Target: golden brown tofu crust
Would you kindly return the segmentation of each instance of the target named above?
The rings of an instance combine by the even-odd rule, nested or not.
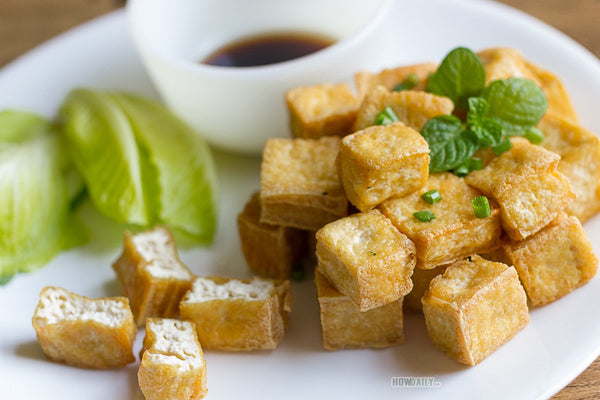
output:
[[[367,311],[395,301],[409,292],[412,288],[411,278],[416,262],[415,248],[413,243],[401,233],[376,209],[367,212],[355,214],[330,223],[316,233],[318,269],[334,287],[355,303],[362,312]]]
[[[432,279],[437,276],[443,274],[447,267],[447,265],[442,265],[431,269],[415,268],[412,278],[413,288],[404,298],[403,303],[403,309],[405,313],[422,313],[422,298]]]
[[[570,202],[566,209],[567,214],[576,216],[583,223],[600,211],[600,141],[596,135],[584,128],[568,121],[563,118],[547,113],[538,124],[538,128],[544,132],[545,136],[541,146],[559,155],[561,159],[558,165],[558,170],[568,178],[572,189],[576,196],[574,200]]]
[[[468,186],[465,181],[451,173],[432,173],[425,188],[403,197],[389,199],[381,204],[379,208],[384,215],[389,218],[395,227],[410,238],[415,243],[417,254],[417,268],[429,269],[456,261],[473,254],[490,251],[498,247],[501,234],[500,209],[494,201],[490,201],[491,215],[487,218],[479,218],[473,213],[472,199],[480,195],[478,191]],[[439,190],[443,200],[432,205],[428,204],[421,198],[421,194],[429,190]],[[436,218],[428,222],[421,222],[413,216],[413,212],[426,210],[433,212]]]
[[[529,320],[526,294],[520,283],[515,269],[504,264],[487,261],[477,256],[473,256],[472,261],[461,260],[448,267],[444,273],[433,278],[423,298],[423,309],[429,336],[437,347],[459,362],[469,365],[476,365],[500,347],[528,324]]]
[[[338,151],[339,138],[331,137],[324,137],[317,140],[311,139],[269,139],[264,148],[261,169],[261,188],[260,192],[261,210],[260,222],[291,227],[306,230],[317,230],[324,225],[347,214],[348,203],[335,165],[335,161]]]
[[[348,348],[380,348],[398,345],[404,342],[403,323],[402,298],[383,306],[362,313],[354,302],[334,288],[321,273],[315,270],[315,280],[319,303],[323,345],[326,350],[338,350]]]
[[[293,137],[314,139],[325,136],[344,136],[350,133],[360,104],[359,100],[346,83],[338,84],[324,84],[294,88],[285,93],[286,102],[290,118],[290,126]]]
[[[502,226],[510,238],[514,240],[521,240],[537,232],[553,220],[561,211],[565,209],[574,196],[567,178],[556,169],[561,157],[520,137],[511,139],[513,145],[512,149],[495,158],[482,170],[472,172],[464,178],[466,183],[496,200],[500,206],[501,212]]]
[[[340,148],[336,163],[342,184],[348,200],[362,212],[371,209],[390,197],[405,195],[423,187],[427,183],[429,168],[429,148],[427,143],[419,133],[401,123],[399,122],[383,126],[372,126],[347,136],[340,142]]]
[[[561,80],[556,76],[550,72],[524,59],[519,50],[512,48],[489,48],[478,53],[486,71],[486,79],[488,83],[494,80],[515,77],[526,78],[531,80],[539,86],[545,94],[548,104],[548,113],[560,116],[573,123],[577,123],[577,116],[568,94]]]
[[[507,241],[503,247],[508,258],[515,267],[531,302],[535,306],[540,306],[551,303],[590,281],[595,275],[597,271],[598,260],[593,251],[592,246],[585,231],[576,217],[560,214],[557,219],[540,231],[524,240],[520,241]]]
[[[238,216],[237,221],[238,229],[242,250],[246,261],[251,271],[262,276],[277,279],[289,279],[294,265],[302,259],[306,252],[306,243],[307,237],[306,232],[292,228],[261,223],[260,218],[261,209],[258,191],[251,196],[244,209]]]
[[[164,226],[158,226],[148,232],[162,230],[169,236],[167,251],[173,262],[178,263],[179,267],[188,272],[188,278],[166,277],[156,277],[147,267],[153,260],[145,260],[137,249],[133,239],[134,235],[128,231],[124,232],[123,252],[112,266],[121,285],[123,295],[129,298],[131,308],[138,326],[144,326],[146,318],[154,317],[175,318],[179,316],[179,303],[184,294],[191,288],[192,274],[179,258],[175,241],[171,232]]]
[[[416,131],[420,132],[427,121],[438,115],[448,115],[454,110],[454,103],[448,98],[421,91],[410,90],[395,92],[391,92],[382,86],[378,86],[368,92],[360,105],[352,131],[358,131],[373,125],[377,116],[384,108],[389,106],[394,112],[399,120]]]
[[[283,338],[285,328],[291,308],[291,294],[289,288],[289,281],[274,281],[275,286],[267,298],[250,300],[233,298],[229,299],[217,299],[200,302],[191,301],[188,292],[180,304],[181,319],[195,322],[199,342],[203,348],[230,351],[274,350]],[[223,284],[234,279],[222,277],[206,277],[218,284]],[[249,279],[239,279],[238,281],[250,283]]]
[[[166,320],[174,325],[174,330],[179,337],[175,336],[173,332],[158,332],[152,329],[153,321],[158,321],[158,318],[148,318],[146,322],[146,335],[143,342],[143,347],[140,353],[140,366],[138,372],[138,380],[140,388],[146,400],[195,400],[204,398],[207,393],[206,378],[206,366],[203,353],[197,338],[194,325],[188,321]],[[195,344],[195,349],[198,354],[179,353],[173,349],[177,346],[177,341],[182,339],[188,340]],[[173,344],[168,351],[155,347],[157,341],[171,340]],[[195,357],[199,359],[188,368],[185,365],[187,360]],[[174,362],[166,362],[169,358],[177,360]],[[155,355],[160,357],[151,357]]]
[[[109,301],[121,308],[125,309],[129,316],[117,326],[112,326],[90,319],[80,319],[74,320],[65,318],[54,322],[48,320],[41,315],[42,311],[41,299],[46,296],[47,292],[57,289],[53,287],[45,287],[40,294],[40,302],[36,308],[32,322],[39,343],[44,353],[50,360],[84,368],[99,369],[120,368],[136,360],[132,352],[132,348],[137,332],[133,316],[129,309],[129,300],[124,297],[113,297],[93,299],[68,292],[62,300],[76,306],[83,303],[96,303],[100,301]]]
[[[359,94],[359,98],[363,98],[370,90],[374,89],[378,86],[382,86],[391,91],[396,86],[404,82],[410,74],[416,75],[418,82],[416,86],[410,90],[425,90],[429,75],[437,70],[439,64],[433,63],[424,63],[384,69],[377,73],[373,73],[366,71],[361,71],[355,74],[354,79]]]

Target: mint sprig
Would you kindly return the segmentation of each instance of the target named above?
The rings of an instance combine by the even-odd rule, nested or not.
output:
[[[547,108],[547,101],[543,92],[533,81],[523,78],[512,78],[496,80],[485,86],[485,70],[478,56],[468,48],[460,47],[453,50],[445,57],[437,71],[430,76],[427,88],[428,92],[448,97],[454,102],[456,114],[465,116],[464,121],[456,116],[437,116],[427,122],[421,133],[430,146],[430,172],[455,171],[460,177],[474,169],[477,164],[470,162],[472,156],[477,150],[491,146],[495,152],[510,148],[509,136],[533,136],[531,132],[544,114]]]
[[[531,80],[524,78],[510,78],[492,81],[482,92],[481,95],[489,104],[489,109],[486,115],[502,125],[503,133],[509,136],[522,135],[530,128],[536,125],[544,114],[547,108],[547,100],[542,90]]]
[[[456,108],[466,110],[469,97],[478,96],[484,88],[485,84],[485,70],[480,59],[474,52],[467,48],[459,47],[451,51],[444,59],[437,70],[429,78],[426,90],[431,93],[448,97],[454,102]]]

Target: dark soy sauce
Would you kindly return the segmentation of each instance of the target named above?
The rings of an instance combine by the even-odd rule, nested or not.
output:
[[[226,67],[246,67],[273,64],[294,59],[313,53],[331,45],[334,41],[329,38],[315,34],[291,32],[280,32],[278,33],[268,33],[246,37],[230,43],[220,48],[201,61],[204,64]]]

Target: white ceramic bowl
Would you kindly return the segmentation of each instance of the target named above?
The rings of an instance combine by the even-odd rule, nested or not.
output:
[[[376,64],[389,41],[382,27],[394,0],[171,0],[129,0],[127,8],[130,27],[134,41],[152,79],[163,99],[171,109],[195,128],[214,146],[231,151],[257,154],[261,152],[266,138],[289,135],[288,117],[284,101],[284,91],[297,86],[327,82],[348,81],[356,71]],[[221,46],[237,39],[253,34],[283,30],[312,32],[337,39],[336,43],[320,51],[297,59],[271,65],[251,67],[222,67],[199,64],[200,60]]]

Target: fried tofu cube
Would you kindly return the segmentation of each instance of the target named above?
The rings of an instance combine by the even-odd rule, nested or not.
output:
[[[203,348],[230,351],[243,351],[275,349],[284,336],[284,331],[291,308],[291,297],[289,289],[289,281],[278,281],[260,278],[238,279],[219,277],[197,277],[194,282],[192,289],[185,295],[180,304],[181,319],[195,322],[199,342]]]
[[[545,136],[541,146],[561,156],[557,170],[566,176],[576,197],[566,208],[567,214],[576,216],[583,223],[600,211],[600,141],[598,137],[583,127],[573,124],[562,118],[546,114],[538,124],[538,128],[544,132]]]
[[[121,285],[124,295],[128,297],[138,326],[143,326],[147,317],[162,317],[173,318],[178,316],[179,303],[184,294],[190,289],[193,278],[192,272],[180,261],[177,251],[176,244],[171,232],[165,226],[158,226],[153,229],[135,234],[124,232],[123,251],[119,258],[112,264]]]
[[[416,131],[420,132],[427,121],[438,115],[446,115],[451,113],[454,108],[454,104],[449,98],[436,95],[422,91],[409,90],[394,92],[388,90],[382,86],[378,86],[368,92],[361,104],[353,127],[353,131],[358,131],[373,125],[379,113],[386,107],[390,107],[394,112],[399,120]]]
[[[532,305],[539,306],[551,303],[590,281],[596,275],[598,262],[587,234],[576,217],[561,214],[557,219],[540,231],[524,240],[520,241],[508,241],[503,247],[508,258],[515,267],[524,286]]]
[[[448,267],[445,272],[432,280],[423,298],[423,310],[429,336],[437,347],[459,362],[469,365],[476,365],[513,337],[528,324],[529,320],[526,295],[515,269],[504,264],[487,261],[477,256],[473,256],[472,261],[461,260]]]
[[[386,305],[363,312],[361,312],[355,303],[332,286],[322,274],[316,271],[315,276],[319,303],[323,345],[326,350],[337,350],[347,348],[366,348],[370,347],[377,348],[393,346],[404,342],[403,323],[402,298]]]
[[[202,349],[198,341],[193,323],[171,319],[149,318],[146,322],[146,334],[140,356],[141,361],[138,373],[138,380],[140,388],[146,400],[194,400],[201,399],[207,394],[206,381],[206,365]]]
[[[42,290],[32,321],[39,342],[46,356],[51,360],[85,368],[101,369],[122,367],[134,361],[132,347],[137,331],[127,297],[112,297],[93,299],[78,295],[58,287],[46,287]]]
[[[404,298],[403,303],[403,310],[407,313],[422,313],[422,298],[430,283],[433,278],[443,273],[446,269],[448,265],[443,265],[430,269],[415,268],[412,278],[413,288]]]
[[[427,143],[419,133],[401,123],[398,122],[383,126],[373,126],[344,137],[340,143],[338,156],[336,161],[340,178],[348,200],[361,211],[369,210],[389,198],[395,196],[402,196],[417,190],[425,185],[428,179],[429,153],[429,148]]]
[[[277,279],[289,279],[294,265],[302,259],[306,250],[306,232],[301,230],[282,226],[272,225],[260,222],[260,201],[258,193],[254,193],[249,200],[244,209],[238,216],[237,221],[240,240],[243,253],[250,270],[255,273],[267,277]]]
[[[498,205],[490,201],[491,215],[486,218],[478,218],[473,212],[472,199],[480,195],[478,191],[468,186],[465,181],[451,173],[432,173],[429,178],[426,188],[403,197],[390,199],[382,203],[379,207],[382,213],[390,219],[395,227],[410,238],[416,246],[417,258],[417,268],[430,269],[459,260],[473,254],[489,251],[499,246],[499,242],[501,234],[500,211]],[[441,194],[442,200],[432,205],[427,203],[421,198],[422,194],[430,190],[436,190]],[[428,222],[421,222],[413,216],[413,212],[431,210],[435,215],[435,219]]]
[[[342,83],[338,84],[324,84],[294,88],[286,92],[286,102],[290,118],[290,125],[293,136],[299,138],[315,139],[324,136],[344,136],[350,133],[357,113],[360,102],[347,84]]]
[[[287,226],[305,230],[317,230],[326,224],[347,214],[348,204],[335,164],[338,148],[339,138],[331,137],[325,137],[318,139],[268,139],[263,152],[263,159],[261,169],[261,188],[260,192],[261,210],[260,223]]]
[[[377,209],[368,212],[351,215],[328,224],[316,233],[318,269],[331,283],[334,287],[345,295],[358,306],[359,310],[363,312],[397,301],[412,289],[411,278],[416,261],[414,244],[394,227]]]
[[[530,143],[525,138],[512,138],[512,148],[493,160],[482,170],[472,172],[464,178],[467,184],[477,189],[486,195],[495,199],[500,205],[502,224],[505,231],[511,239],[520,241],[540,230],[554,219],[568,204],[574,196],[567,178],[556,169],[561,157],[541,147]]]
[[[361,71],[354,75],[354,80],[359,94],[359,98],[363,98],[370,90],[374,89],[378,86],[382,86],[391,91],[398,85],[403,83],[411,74],[417,77],[417,85],[410,90],[425,90],[429,75],[435,72],[439,66],[435,63],[424,63],[413,65],[401,66],[393,68],[385,69],[377,73],[373,73],[365,71]]]
[[[548,102],[548,113],[555,114],[560,116],[573,123],[577,123],[577,117],[567,92],[561,80],[553,74],[529,62],[523,58],[519,50],[512,48],[490,48],[478,53],[486,71],[486,77],[487,83],[499,79],[506,79],[512,77],[517,77],[530,79],[540,87],[544,93]]]

